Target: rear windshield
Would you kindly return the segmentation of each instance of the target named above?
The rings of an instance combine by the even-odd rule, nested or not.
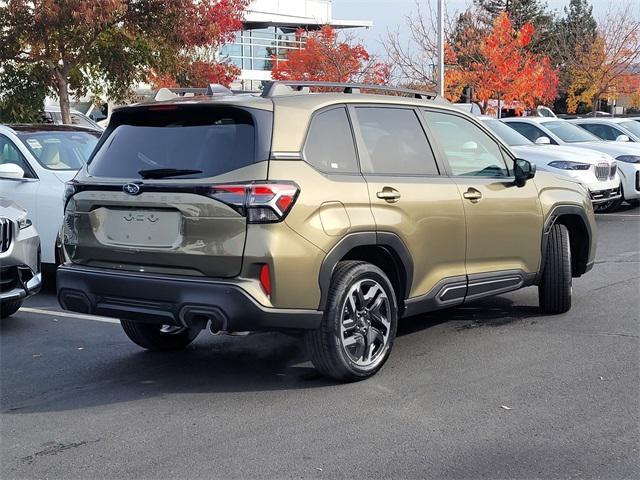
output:
[[[105,138],[88,164],[89,175],[118,178],[145,178],[145,172],[166,170],[175,171],[175,178],[187,179],[212,177],[238,169],[268,158],[269,145],[266,136],[270,139],[270,127],[271,113],[257,110],[249,111],[231,107],[159,105],[114,113],[112,123],[105,133]],[[163,178],[173,178],[172,174],[165,174]],[[260,132],[262,127],[267,127],[268,132]]]

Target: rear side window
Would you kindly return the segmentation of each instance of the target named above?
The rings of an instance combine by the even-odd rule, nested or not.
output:
[[[415,111],[411,109],[394,108],[356,107],[358,123],[365,146],[365,151],[361,153],[361,169],[366,173],[393,175],[437,175],[438,171],[433,153],[427,140],[426,136]]]
[[[175,175],[181,179],[214,177],[268,158],[269,141],[271,134],[271,112],[257,111],[251,113],[246,110],[230,107],[157,105],[145,108],[137,108],[114,113],[112,123],[105,133],[105,138],[89,163],[88,172],[95,176],[121,178],[144,178],[143,172],[171,169],[193,172],[186,175]]]
[[[305,160],[322,172],[331,173],[357,173],[358,169],[355,146],[351,128],[345,107],[340,107],[319,113],[313,117],[304,151]]]

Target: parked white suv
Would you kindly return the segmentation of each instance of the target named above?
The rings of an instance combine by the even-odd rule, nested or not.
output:
[[[589,150],[602,152],[615,158],[621,180],[622,192],[622,199],[635,206],[640,205],[640,144],[625,142],[606,142],[583,129],[565,120],[539,117],[514,117],[502,120],[507,124],[532,141],[539,144],[568,145]],[[614,209],[618,205],[614,205],[609,208]]]
[[[40,241],[36,230],[29,219],[25,210],[10,200],[0,196],[0,318],[8,317],[17,311],[25,298],[39,292],[41,285],[40,256]]]
[[[518,157],[527,160],[535,165],[539,170],[547,171],[582,184],[589,192],[594,208],[611,205],[621,197],[620,189],[621,181],[618,174],[615,160],[609,155],[596,151],[589,151],[571,146],[543,145],[536,144],[500,121],[490,117],[479,117],[482,123],[486,126],[504,141]]]
[[[48,267],[55,264],[55,241],[63,219],[63,202],[65,183],[71,180],[90,155],[102,132],[75,126],[45,125],[30,125],[0,126],[0,195],[15,201],[27,210],[29,217],[39,232],[42,244],[42,262]]]

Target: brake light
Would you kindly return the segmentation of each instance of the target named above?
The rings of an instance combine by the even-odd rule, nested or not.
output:
[[[210,188],[210,196],[230,206],[248,219],[249,223],[274,223],[282,221],[291,209],[299,192],[299,188],[294,182],[274,182],[238,184],[229,184],[215,185]]]
[[[271,294],[271,281],[270,268],[268,264],[263,264],[260,270],[260,283],[265,293],[270,296]]]

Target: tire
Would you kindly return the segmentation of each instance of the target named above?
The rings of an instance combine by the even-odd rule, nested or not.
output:
[[[129,320],[121,319],[121,324],[124,331],[129,338],[138,345],[146,349],[154,351],[174,351],[183,349],[191,343],[199,334],[200,330],[182,328],[168,333],[167,328],[163,331],[164,325],[135,322]]]
[[[632,199],[634,200],[626,200],[628,204],[632,206],[632,207],[636,207],[640,206],[640,200],[636,199]]]
[[[599,204],[594,206],[594,211],[597,213],[611,213],[615,211],[619,208],[623,201],[622,196],[620,198]]]
[[[570,239],[568,230],[565,225],[557,224],[552,227],[547,243],[544,268],[541,281],[538,288],[539,292],[539,305],[542,312],[548,314],[562,314],[570,310],[572,295],[572,275]]]
[[[314,366],[322,375],[339,381],[348,382],[362,380],[372,376],[382,367],[388,358],[395,339],[398,319],[398,309],[394,290],[391,283],[383,271],[370,263],[359,261],[345,261],[338,264],[333,274],[326,307],[320,328],[307,333],[305,339],[307,348]]]
[[[17,312],[22,305],[23,301],[21,300],[14,300],[16,301],[11,301],[0,305],[0,318],[4,319],[12,315]]]

